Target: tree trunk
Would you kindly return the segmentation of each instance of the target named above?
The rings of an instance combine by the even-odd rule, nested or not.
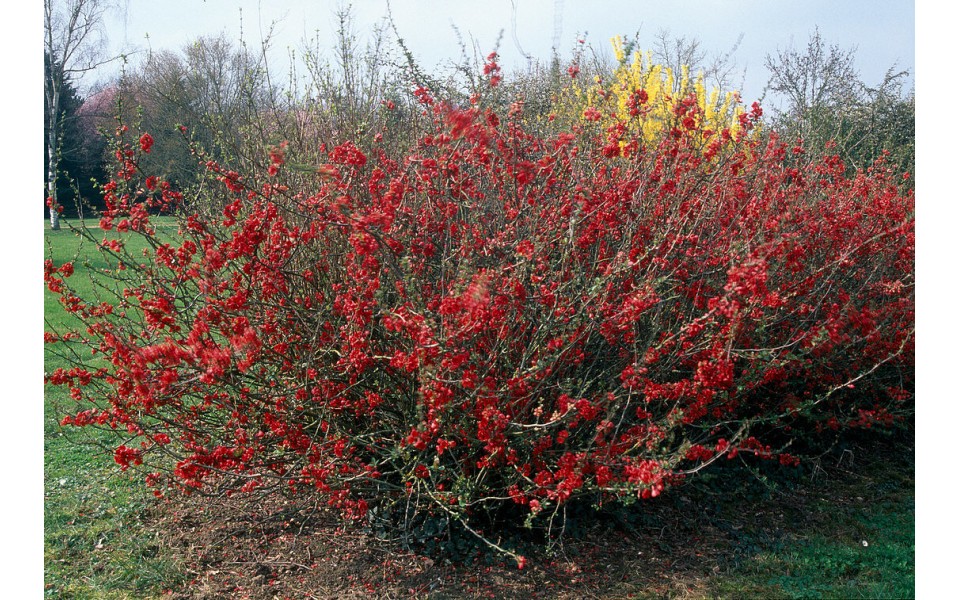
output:
[[[56,85],[51,85],[51,97],[49,102],[51,113],[48,117],[49,121],[49,130],[47,143],[48,147],[47,200],[49,202],[50,226],[52,230],[59,230],[60,228],[57,193],[58,145],[59,129],[58,125],[59,109],[59,90]]]
[[[52,230],[60,230],[60,221],[57,202],[56,201],[56,182],[52,177],[48,184],[48,198],[52,198],[53,202],[49,208],[49,214],[50,226]]]

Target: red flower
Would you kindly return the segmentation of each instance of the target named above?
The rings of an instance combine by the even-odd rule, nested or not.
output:
[[[270,149],[269,156],[271,164],[278,166],[284,164],[285,160],[285,150],[289,142],[285,141],[278,146]]]
[[[496,87],[502,80],[501,69],[496,61],[498,57],[496,51],[487,56],[487,61],[484,66],[483,73],[486,76],[490,76],[490,83],[491,87]]]
[[[602,114],[593,106],[588,106],[583,112],[583,116],[585,120],[590,121],[598,121],[602,118]]]
[[[140,138],[140,144],[141,148],[144,153],[149,153],[154,142],[154,140],[149,133],[144,133]]]
[[[433,105],[434,100],[429,91],[424,86],[420,86],[415,89],[413,93],[420,103],[429,106]]]
[[[140,451],[136,449],[127,447],[126,445],[121,445],[116,449],[114,457],[116,463],[120,466],[122,471],[124,471],[132,465],[139,465],[143,463],[140,455]]]
[[[515,250],[520,255],[529,260],[533,257],[535,249],[533,243],[529,240],[523,240],[516,245]]]

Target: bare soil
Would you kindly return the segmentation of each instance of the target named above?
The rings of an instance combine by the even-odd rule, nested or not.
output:
[[[752,553],[803,538],[808,527],[823,515],[825,499],[839,507],[869,506],[871,490],[882,494],[891,484],[876,481],[892,468],[909,470],[896,484],[912,493],[912,453],[889,464],[890,452],[871,446],[827,455],[793,474],[771,480],[756,470],[732,465],[712,483],[677,487],[633,510],[634,519],[607,517],[588,521],[549,553],[527,553],[529,564],[520,571],[514,562],[488,555],[464,565],[402,549],[401,545],[358,530],[341,527],[331,513],[304,500],[277,499],[253,501],[239,497],[213,501],[208,498],[185,497],[166,500],[157,507],[151,526],[163,532],[167,554],[174,556],[193,580],[183,588],[169,593],[179,600],[222,598],[250,599],[459,598],[585,599],[590,598],[709,598],[717,595],[712,582],[718,575],[727,574]]]

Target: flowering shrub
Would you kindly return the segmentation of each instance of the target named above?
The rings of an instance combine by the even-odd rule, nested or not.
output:
[[[673,68],[656,62],[651,52],[644,53],[636,50],[619,35],[611,40],[616,66],[611,73],[598,73],[589,78],[581,76],[580,58],[575,58],[567,70],[570,80],[559,94],[551,117],[566,126],[595,123],[605,129],[614,126],[621,129],[623,135],[632,136],[643,142],[654,144],[674,128],[699,135],[708,143],[724,131],[735,137],[743,127],[746,113],[737,93],[715,89],[708,91],[702,75],[693,76],[685,64],[677,74]]]
[[[435,125],[401,160],[349,143],[321,149],[326,158],[310,184],[291,185],[283,148],[266,149],[263,172],[238,173],[204,161],[211,204],[224,207],[214,218],[185,213],[175,240],[158,238],[149,210],[183,200],[161,178],[138,172],[138,158],[153,138],[118,129],[118,170],[106,189],[102,227],[144,235],[150,249],[140,256],[126,252],[122,238],[100,242],[117,267],[115,302],[93,302],[70,291],[71,264],[45,263],[46,284],[85,325],[80,331],[48,336],[49,342],[86,346],[94,357],[48,374],[47,383],[67,386],[78,405],[63,425],[104,427],[118,432],[115,459],[122,469],[143,464],[158,495],[173,486],[189,491],[317,493],[348,518],[422,511],[446,516],[476,533],[476,515],[514,505],[532,522],[550,523],[564,504],[577,496],[624,502],[651,497],[717,459],[746,452],[792,464],[798,459],[773,444],[822,430],[886,424],[912,411],[913,325],[913,196],[899,194],[894,176],[880,164],[850,180],[835,157],[800,171],[784,159],[797,150],[749,133],[759,123],[760,109],[744,112],[734,128],[716,134],[702,104],[675,97],[672,110],[692,120],[646,127],[653,114],[641,112],[596,131],[585,128],[540,138],[522,127],[522,103],[501,116],[477,103],[454,109],[421,88],[416,95]]]

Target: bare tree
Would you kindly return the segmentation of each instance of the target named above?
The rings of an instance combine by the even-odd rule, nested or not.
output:
[[[907,171],[912,171],[914,166],[914,97],[903,89],[910,72],[894,67],[888,69],[879,85],[871,87],[865,84],[855,65],[857,48],[846,49],[824,43],[819,31],[815,29],[803,50],[789,48],[765,57],[765,65],[770,75],[768,90],[779,95],[785,105],[773,114],[771,124],[785,139],[802,141],[807,159],[816,159],[826,152],[839,155],[850,170],[867,168],[886,150],[890,162]]]
[[[738,66],[734,57],[744,37],[741,33],[733,45],[723,54],[708,54],[697,37],[672,37],[669,30],[661,29],[654,38],[652,52],[655,63],[670,67],[674,73],[680,74],[684,66],[688,68],[691,75],[698,73],[703,76],[706,85],[723,90],[742,88],[745,73]]]
[[[103,17],[111,5],[103,0],[44,0],[44,50],[50,64],[45,76],[46,119],[48,132],[46,142],[48,151],[47,178],[47,195],[49,199],[51,229],[60,229],[56,186],[60,154],[59,150],[61,137],[61,101],[66,81],[74,81],[86,73],[109,61],[102,58],[104,42],[102,31]]]
[[[261,160],[276,117],[268,113],[281,95],[270,81],[264,52],[255,53],[221,35],[217,37],[199,37],[178,52],[167,50],[151,52],[143,63],[120,82],[124,102],[129,109],[136,109],[141,128],[151,133],[155,140],[154,150],[142,163],[180,186],[191,186],[197,177],[196,160],[177,126],[185,126],[193,143],[204,151],[208,157],[238,170],[247,162]]]
[[[863,86],[855,66],[855,48],[844,50],[835,45],[826,46],[821,36],[818,28],[811,35],[805,50],[801,51],[791,48],[777,51],[777,56],[766,55],[765,65],[770,73],[769,90],[782,95],[787,103],[785,111],[798,125],[800,139],[807,138],[814,126],[812,119],[825,111],[847,108],[862,94]]]

